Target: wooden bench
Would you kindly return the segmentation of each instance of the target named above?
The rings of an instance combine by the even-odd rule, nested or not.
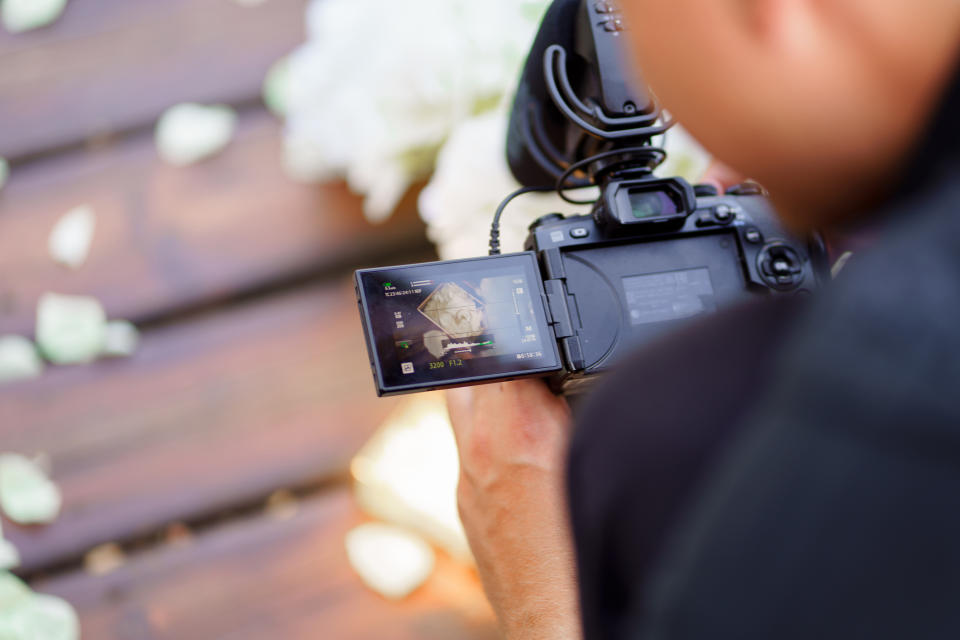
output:
[[[404,602],[390,603],[364,588],[346,562],[342,536],[364,519],[351,500],[347,470],[350,458],[395,405],[374,395],[349,274],[351,268],[424,258],[430,253],[411,195],[390,222],[377,228],[363,221],[358,199],[341,184],[305,185],[290,181],[281,171],[281,125],[258,101],[265,69],[302,40],[303,1],[273,0],[251,9],[223,0],[72,0],[61,20],[49,28],[17,36],[0,35],[0,155],[12,159],[11,181],[0,194],[0,332],[32,336],[36,301],[46,291],[97,296],[111,317],[134,320],[142,329],[142,345],[131,358],[49,369],[38,379],[0,387],[0,451],[47,454],[64,496],[64,510],[54,525],[21,528],[4,521],[4,532],[23,553],[21,572],[39,590],[62,595],[79,609],[85,638],[494,638],[493,620],[474,573],[443,557],[429,582]],[[164,108],[183,100],[232,103],[241,113],[238,134],[222,155],[181,170],[161,164],[154,147],[151,127]],[[97,230],[89,261],[75,273],[56,266],[47,255],[46,239],[56,218],[78,204],[91,204],[97,213]],[[122,567],[95,576],[82,568],[85,553],[103,543],[116,543],[127,555]],[[267,499],[280,489],[295,495],[295,510],[270,510]]]

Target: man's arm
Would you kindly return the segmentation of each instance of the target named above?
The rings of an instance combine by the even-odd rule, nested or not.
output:
[[[554,396],[540,380],[527,380],[450,390],[446,396],[461,458],[461,478],[458,495],[461,517],[488,596],[509,640],[544,638],[564,640],[583,636],[573,542],[566,488],[566,466],[572,428],[570,411],[564,399]],[[720,191],[745,179],[721,162],[714,161],[700,181],[715,184]]]
[[[458,498],[461,517],[487,594],[508,640],[575,640],[581,637],[574,553],[568,518],[564,482],[564,469],[571,427],[570,411],[564,399],[554,396],[541,380],[524,380],[448,391],[447,401],[460,453],[461,469]]]

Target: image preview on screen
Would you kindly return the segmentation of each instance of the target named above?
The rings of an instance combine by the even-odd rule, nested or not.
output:
[[[555,343],[548,329],[534,258],[527,253],[503,256],[364,271],[359,275],[365,295],[367,319],[375,346],[380,379],[386,392],[392,387],[425,386],[432,384],[457,384],[460,379],[517,375],[559,369]]]

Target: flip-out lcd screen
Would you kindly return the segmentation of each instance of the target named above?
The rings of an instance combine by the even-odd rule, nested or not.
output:
[[[360,305],[380,395],[482,380],[550,372],[560,368],[556,345],[547,325],[541,286],[533,253],[500,256],[357,271],[357,281]]]

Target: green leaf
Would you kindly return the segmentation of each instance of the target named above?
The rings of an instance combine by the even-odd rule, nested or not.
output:
[[[0,190],[2,190],[6,183],[8,179],[9,175],[9,163],[2,157],[0,157]]]
[[[19,454],[1,454],[0,459],[0,507],[11,520],[21,524],[36,524],[53,522],[60,510],[62,501],[60,493],[56,486],[34,462]]]

